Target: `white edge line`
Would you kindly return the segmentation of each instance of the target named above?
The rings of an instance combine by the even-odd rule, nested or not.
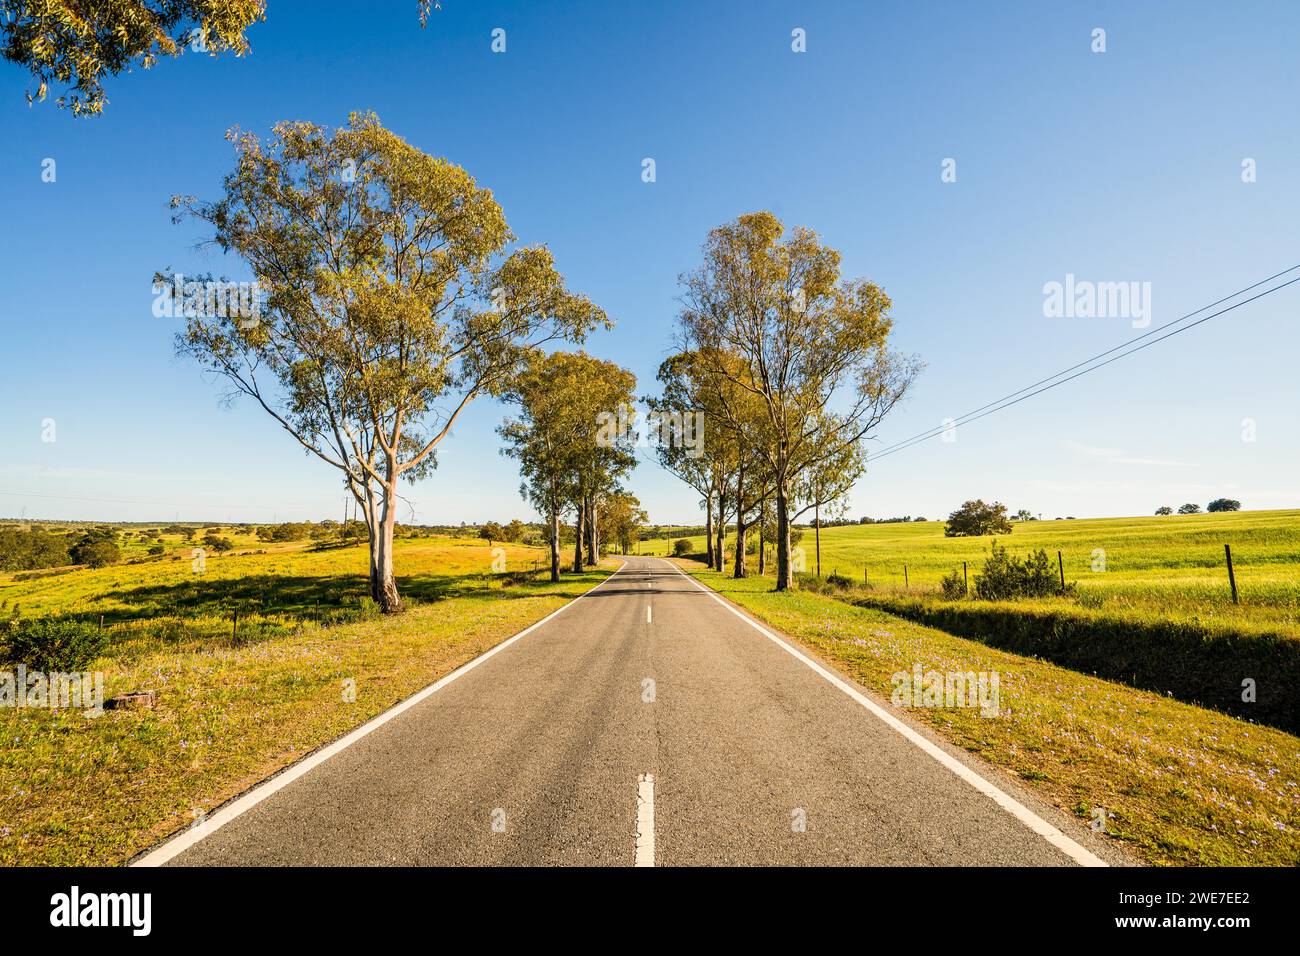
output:
[[[625,560],[618,569],[587,591],[558,608],[543,618],[385,711],[380,713],[346,735],[277,773],[218,810],[198,825],[174,835],[130,864],[131,867],[157,867],[171,860],[304,775],[419,703],[540,627],[610,581],[628,565]]]
[[[975,789],[987,796],[1031,830],[1082,866],[1103,867],[1110,865],[1008,794],[881,707],[848,682],[741,611],[669,560],[670,565],[695,586],[855,700],[879,719]]]
[[[635,845],[635,867],[655,867],[654,798],[654,776],[650,774],[642,774],[638,779],[637,812],[637,833]]]

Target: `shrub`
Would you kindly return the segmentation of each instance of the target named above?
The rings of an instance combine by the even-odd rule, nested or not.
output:
[[[833,588],[841,590],[846,590],[853,586],[855,582],[846,576],[839,575],[836,571],[826,577],[826,583]]]
[[[680,557],[691,553],[692,549],[692,545],[689,539],[682,538],[675,541],[673,547],[673,551],[674,555]]]
[[[73,619],[59,618],[41,618],[37,619],[14,619],[0,624],[0,637],[5,645],[5,656],[12,663],[25,665],[34,670],[49,672],[67,672],[83,670],[102,653],[107,645],[107,636],[93,624]]]
[[[966,596],[966,586],[964,577],[955,568],[951,573],[941,578],[940,585],[944,597],[951,599],[962,598]]]
[[[1206,506],[1206,511],[1211,513],[1222,512],[1235,512],[1241,510],[1241,502],[1234,499],[1220,498],[1212,501]]]
[[[224,553],[233,549],[234,545],[230,539],[210,533],[203,538],[202,542],[204,546],[217,553]]]
[[[1001,600],[1024,597],[1042,597],[1060,593],[1061,589],[1050,559],[1044,549],[1033,550],[1025,560],[1008,554],[1006,548],[995,541],[991,545],[990,554],[975,582],[975,592],[978,597],[985,600]]]
[[[1181,515],[1200,514],[1201,510],[1199,505],[1194,503],[1185,503],[1178,508],[1178,514]]]

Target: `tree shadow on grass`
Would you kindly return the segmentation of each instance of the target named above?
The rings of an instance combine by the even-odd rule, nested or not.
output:
[[[102,613],[106,625],[164,616],[197,617],[207,615],[231,615],[236,609],[242,614],[277,615],[301,621],[338,622],[360,616],[364,601],[370,597],[367,578],[359,575],[314,576],[265,574],[230,579],[202,578],[166,585],[149,585],[108,591],[98,597],[118,600],[126,607],[105,609]],[[399,594],[417,605],[473,594],[493,595],[501,599],[537,596],[550,580],[516,583],[498,590],[490,587],[495,574],[397,576]],[[586,590],[565,590],[548,592],[548,596],[575,598]]]

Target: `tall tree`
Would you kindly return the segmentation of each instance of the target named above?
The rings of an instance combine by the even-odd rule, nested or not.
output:
[[[250,396],[309,452],[342,472],[345,486],[359,504],[369,534],[371,594],[385,612],[396,612],[401,603],[393,572],[392,544],[400,480],[424,477],[436,464],[435,450],[476,396],[500,395],[539,347],[556,340],[581,341],[593,327],[610,325],[605,313],[584,297],[568,291],[545,246],[508,248],[514,240],[499,206],[461,167],[416,149],[385,128],[373,114],[352,114],[346,127],[331,131],[305,121],[279,123],[266,145],[250,134],[231,131],[237,154],[236,168],[224,181],[224,197],[212,204],[178,196],[173,202],[179,213],[211,225],[217,246],[245,260],[266,298],[255,317],[197,310],[178,337],[178,348],[227,380],[235,393]]]
[[[760,399],[764,411],[761,429],[743,432],[745,447],[761,450],[771,474],[777,526],[777,590],[791,587],[790,530],[792,519],[792,486],[806,469],[863,441],[904,396],[919,369],[918,360],[889,351],[891,301],[879,287],[865,279],[840,279],[840,253],[822,243],[814,231],[799,227],[788,232],[771,212],[748,214],[709,232],[701,266],[682,277],[683,305],[679,319],[685,343],[698,352],[713,374]]]

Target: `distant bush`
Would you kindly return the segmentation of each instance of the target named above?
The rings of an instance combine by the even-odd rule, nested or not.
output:
[[[990,554],[975,581],[976,596],[984,600],[1003,600],[1016,598],[1048,596],[1062,592],[1057,576],[1045,550],[1041,548],[1031,552],[1027,558],[1021,559],[1009,554],[1006,548],[995,541],[991,543]]]
[[[107,644],[107,636],[94,625],[73,619],[50,618],[30,619],[17,618],[0,623],[0,640],[5,646],[5,658],[14,664],[22,664],[33,670],[47,672],[70,672],[83,670],[102,653]]]
[[[260,541],[269,542],[286,542],[303,540],[313,535],[314,527],[311,522],[293,522],[262,526],[257,528],[256,535]],[[215,532],[208,533],[215,536]]]
[[[1184,515],[1197,514],[1201,512],[1200,505],[1193,503],[1188,503],[1181,505],[1178,509],[1178,515]]]
[[[846,590],[854,586],[855,582],[846,576],[837,574],[836,572],[827,576],[825,580],[830,587],[841,590]]]
[[[685,538],[682,538],[675,541],[673,547],[673,551],[674,555],[680,557],[691,553],[693,547],[691,541]]]
[[[1173,514],[1173,509],[1169,506],[1160,506],[1155,512],[1155,516],[1167,516]]]
[[[151,555],[158,556],[163,555],[167,550],[165,546],[160,544],[157,544],[150,547],[147,553]]]

